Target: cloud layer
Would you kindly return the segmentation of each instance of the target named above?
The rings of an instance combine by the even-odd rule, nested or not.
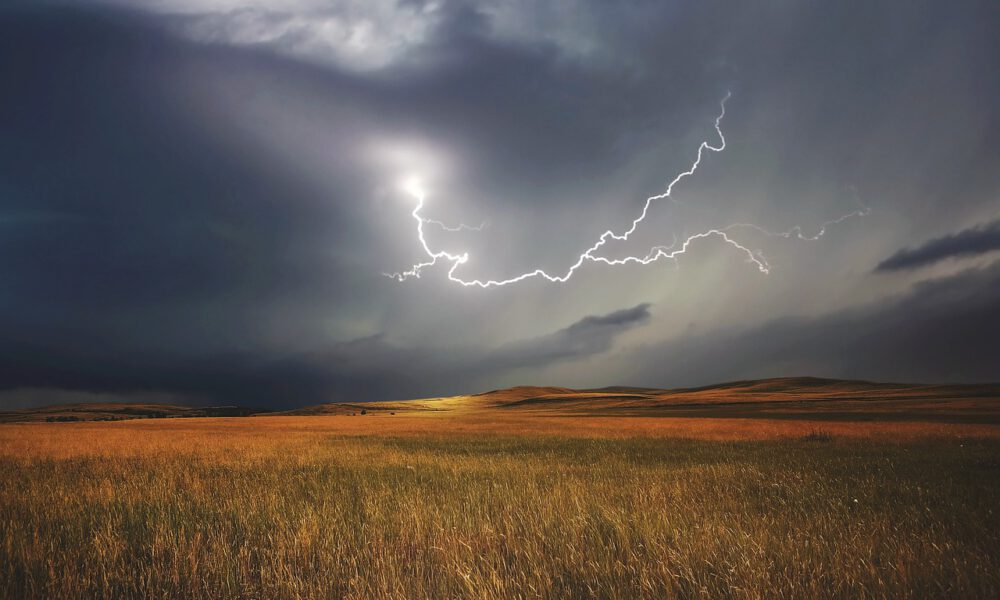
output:
[[[917,283],[908,291],[890,299],[813,318],[795,317],[778,319],[752,328],[735,329],[679,339],[668,344],[642,349],[642,355],[658,357],[656,365],[643,365],[635,377],[649,385],[698,385],[721,381],[785,376],[794,373],[830,377],[906,382],[994,382],[998,380],[995,345],[1000,333],[1000,262],[989,267],[963,271],[954,275]],[[640,355],[631,357],[638,364],[644,364]]]
[[[1000,379],[996,349],[972,323],[992,319],[996,274],[988,264],[996,233],[999,40],[987,0],[839,3],[610,3],[582,0],[536,3],[196,0],[7,2],[0,11],[0,303],[0,390],[61,389],[67,393],[142,394],[277,406],[323,401],[463,393],[518,384],[667,386],[754,375],[822,374],[887,379]],[[699,240],[680,261],[642,268],[589,265],[563,286],[538,281],[486,291],[450,286],[442,268],[401,284],[382,276],[421,259],[404,180],[418,176],[429,193],[424,215],[450,224],[490,222],[484,231],[427,230],[435,248],[470,253],[463,276],[500,279],[537,268],[560,272],[604,231],[625,229],[647,198],[689,166],[727,91],[726,152],[711,155],[667,202],[657,203],[630,241],[604,247],[609,258],[641,253],[704,229],[753,222],[774,232],[797,231],[813,238],[819,226],[857,208],[854,189],[871,213],[832,225],[814,242],[734,228],[740,242],[767,257],[772,272],[765,276],[717,239]],[[974,255],[983,270],[961,274],[955,257]],[[961,339],[949,333],[948,323],[963,323]]]
[[[933,264],[946,259],[973,256],[1000,249],[1000,221],[993,221],[928,241],[916,247],[902,249],[878,264],[876,271],[894,271],[917,268]]]

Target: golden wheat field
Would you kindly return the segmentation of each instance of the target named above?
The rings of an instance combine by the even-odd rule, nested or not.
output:
[[[0,597],[11,598],[677,598],[998,597],[1000,588],[1000,427],[987,425],[588,417],[496,416],[379,416],[121,421],[110,423],[29,423],[0,425]]]

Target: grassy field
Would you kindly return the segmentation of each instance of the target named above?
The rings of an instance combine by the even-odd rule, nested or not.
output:
[[[1000,433],[991,425],[576,417],[385,417],[283,417],[0,425],[0,596],[7,598],[148,597],[276,598],[451,598],[892,597],[1000,597]]]

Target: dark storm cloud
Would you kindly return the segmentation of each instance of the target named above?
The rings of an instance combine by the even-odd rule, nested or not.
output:
[[[891,310],[853,309],[853,290],[890,284],[844,275],[853,264],[871,265],[908,239],[934,238],[952,213],[974,220],[995,182],[997,41],[980,2],[697,3],[568,2],[572,10],[526,10],[518,3],[443,2],[426,23],[419,2],[315,3],[256,2],[247,10],[212,1],[6,3],[0,14],[0,388],[60,388],[98,393],[162,392],[210,401],[285,406],[336,399],[391,398],[476,391],[522,375],[544,379],[549,367],[569,375],[553,385],[602,378],[598,385],[642,383],[619,375],[636,364],[663,386],[728,373],[799,372],[915,378],[988,378],[995,354],[971,325],[961,330],[984,357],[953,365],[934,345],[914,343],[910,330],[946,341],[945,320],[989,319],[990,271],[915,288],[937,305],[902,299]],[[799,257],[779,256],[781,275],[734,291],[729,272],[701,257],[711,245],[700,245],[670,285],[657,282],[663,271],[580,269],[581,285],[534,285],[490,291],[455,289],[438,270],[400,286],[379,274],[410,264],[418,253],[408,199],[390,189],[408,166],[373,167],[360,157],[372,139],[397,149],[414,139],[455,162],[426,216],[491,221],[487,231],[469,237],[470,275],[497,276],[567,264],[605,228],[627,223],[640,200],[693,158],[727,89],[732,89],[730,150],[707,160],[696,203],[671,205],[664,221],[637,233],[656,245],[691,226],[682,216],[743,220],[765,216],[779,225],[818,223],[840,214],[841,205],[822,206],[824,186],[855,185],[874,197],[873,225],[840,247],[841,228],[811,247],[819,259],[796,270]],[[813,289],[837,298],[830,317],[807,321],[775,321]],[[665,319],[721,321],[705,338],[664,345]],[[341,11],[377,24],[367,47],[343,43]],[[625,332],[657,349],[628,359],[611,350]],[[772,324],[732,329],[752,300],[772,308],[753,317]],[[430,233],[439,244],[467,243],[465,237]],[[747,332],[730,350],[722,336]]]
[[[496,45],[478,37],[482,18],[462,9],[451,15],[435,53],[455,57],[441,73],[386,84],[297,63],[252,48],[243,50],[176,39],[142,14],[54,5],[16,5],[0,12],[0,70],[5,73],[4,108],[0,116],[0,183],[4,192],[0,228],[0,266],[5,278],[1,386],[98,390],[163,390],[235,401],[287,404],[350,396],[394,397],[436,389],[425,382],[445,371],[458,379],[440,389],[463,391],[464,369],[483,375],[591,355],[606,350],[617,333],[648,318],[646,305],[606,316],[589,317],[559,332],[492,351],[488,345],[462,352],[475,360],[457,360],[446,347],[428,361],[418,357],[426,351],[397,347],[376,337],[337,346],[315,337],[313,306],[326,304],[334,310],[365,302],[382,265],[363,262],[344,247],[373,248],[341,201],[369,183],[326,148],[337,185],[335,196],[231,139],[220,122],[197,122],[197,92],[183,75],[196,68],[219,80],[238,74],[263,78],[276,90],[292,89],[367,107],[373,120],[406,123],[414,113],[452,137],[496,140],[484,161],[496,167],[487,179],[510,168],[524,175],[522,185],[536,185],[542,176],[599,162],[613,139],[613,125],[594,120],[575,122],[561,108],[567,91],[591,98],[618,122],[649,100],[618,105],[615,74],[588,80],[576,66],[558,66],[550,52]],[[278,332],[303,346],[276,349],[264,339],[264,320],[278,311],[282,320],[303,312],[301,330]],[[514,100],[501,113],[489,102],[495,95]]]
[[[656,365],[638,370],[638,385],[695,385],[731,380],[800,375],[808,375],[908,382],[993,382],[998,380],[996,345],[1000,335],[1000,261],[986,268],[968,270],[953,276],[921,282],[899,297],[872,305],[816,318],[779,319],[754,329],[724,331],[709,335],[683,338],[660,347],[643,348],[643,353],[658,356]]]
[[[472,376],[486,376],[511,369],[541,369],[556,362],[606,353],[620,334],[649,319],[649,306],[645,304],[603,315],[588,316],[557,332],[496,348],[435,348],[433,352],[396,346],[379,334],[314,351],[285,355],[222,354],[187,360],[164,356],[122,354],[112,349],[90,348],[68,353],[61,347],[32,344],[5,345],[0,350],[0,388],[22,390],[2,397],[19,406],[51,404],[53,395],[36,392],[40,388],[82,390],[95,395],[100,391],[111,391],[114,398],[149,399],[151,391],[161,393],[163,401],[222,402],[256,406],[287,407],[338,400],[375,399],[404,399],[412,396],[451,395],[468,392],[460,382]]]
[[[981,254],[1000,249],[1000,220],[959,231],[953,234],[930,240],[916,247],[902,249],[878,264],[875,271],[893,271],[923,267],[950,258],[958,258]]]
[[[370,186],[337,139],[324,145],[324,175],[337,181],[336,188],[306,176],[247,142],[244,131],[205,107],[201,86],[213,81],[263,78],[263,89],[304,88],[323,96],[337,89],[336,100],[355,102],[357,95],[372,95],[366,82],[252,51],[178,40],[144,15],[79,7],[14,5],[0,10],[0,66],[3,106],[0,110],[0,268],[6,284],[0,300],[5,343],[32,342],[75,351],[98,343],[131,355],[156,355],[160,361],[185,363],[216,352],[255,354],[267,345],[296,339],[304,346],[316,345],[316,314],[334,308],[348,316],[354,307],[367,305],[372,286],[382,285],[379,262],[364,263],[365,256],[380,257],[369,232],[359,226],[355,198],[364,196]],[[263,95],[259,87],[244,95],[251,104]],[[345,138],[344,116],[330,126]],[[238,100],[224,103],[223,112],[242,106]],[[344,252],[343,248],[364,248],[366,255]]]
[[[493,369],[503,370],[511,368],[532,367],[541,367],[553,362],[594,355],[608,350],[618,334],[648,321],[650,317],[649,304],[641,304],[634,307],[617,311],[604,315],[588,316],[563,329],[548,335],[512,344],[489,354],[484,361],[479,361]]]

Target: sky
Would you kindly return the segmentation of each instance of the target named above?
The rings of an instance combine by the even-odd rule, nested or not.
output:
[[[57,401],[132,400],[289,407],[341,400],[399,399],[471,393],[515,385],[679,387],[742,379],[800,375],[912,382],[1000,382],[1000,9],[993,0],[705,1],[194,0],[12,1],[0,7],[0,408],[18,408]],[[486,287],[459,283],[503,281],[540,270],[551,275]],[[671,249],[651,264],[627,263],[659,246]],[[607,230],[619,236],[635,224],[627,239],[610,238],[572,270]]]

